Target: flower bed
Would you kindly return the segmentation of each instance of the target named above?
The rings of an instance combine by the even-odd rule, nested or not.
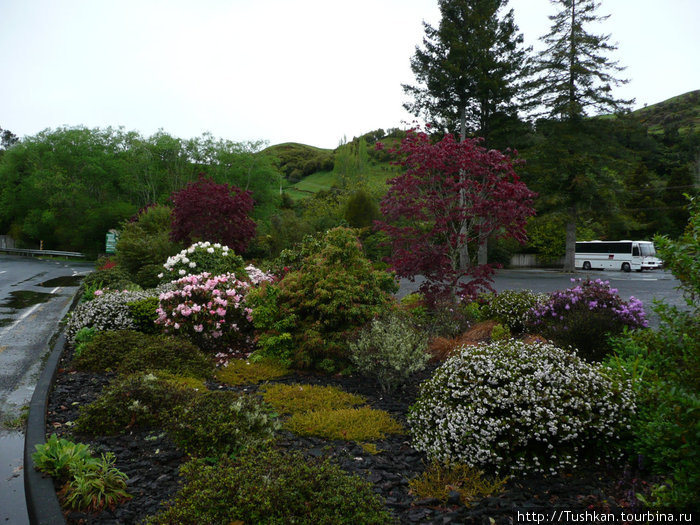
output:
[[[444,503],[432,498],[417,500],[409,492],[408,482],[421,474],[429,463],[425,455],[414,449],[406,435],[389,436],[369,444],[344,440],[328,440],[316,437],[301,437],[283,429],[279,434],[274,446],[282,450],[298,450],[308,458],[328,458],[347,472],[358,475],[373,485],[375,492],[384,498],[386,508],[401,523],[462,523],[492,517],[499,523],[514,519],[514,508],[546,504],[547,509],[613,511],[620,508],[629,509],[628,494],[643,491],[644,487],[620,466],[585,467],[573,472],[564,471],[554,476],[534,476],[511,478],[502,493],[471,502],[470,508],[452,500]],[[137,523],[160,510],[162,503],[174,497],[180,486],[179,469],[188,458],[164,432],[154,429],[135,429],[113,436],[94,436],[74,435],[72,439],[90,444],[98,452],[112,451],[116,456],[116,467],[129,476],[128,489],[133,498],[121,505],[93,516],[73,511],[68,516],[69,523]],[[271,384],[306,384],[335,386],[347,392],[363,396],[370,407],[386,411],[404,425],[410,405],[418,398],[418,385],[432,374],[434,367],[410,377],[404,388],[392,393],[383,392],[378,385],[358,376],[330,376],[294,373],[272,380]],[[47,433],[72,436],[72,423],[77,419],[79,407],[95,400],[113,374],[88,373],[72,371],[68,352],[62,360],[48,409]],[[206,386],[212,390],[257,393],[260,385],[227,386],[216,381],[209,381]]]

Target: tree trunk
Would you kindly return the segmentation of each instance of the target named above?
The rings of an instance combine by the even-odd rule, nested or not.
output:
[[[576,234],[576,230],[577,214],[575,206],[571,206],[568,211],[569,216],[566,225],[566,248],[564,266],[563,270],[566,272],[574,272],[575,268],[575,256]]]
[[[484,237],[481,241],[478,250],[478,265],[488,264],[488,237]]]
[[[466,241],[467,233],[467,228],[466,221],[462,221],[460,228],[460,237],[464,240],[464,244],[459,248],[459,271],[466,271],[470,266],[468,246]],[[461,113],[460,132],[460,142],[463,142],[466,138],[466,105],[463,105]],[[466,193],[464,189],[460,189],[460,206],[463,210],[466,205]],[[463,182],[464,176],[463,171],[460,171],[460,182]]]

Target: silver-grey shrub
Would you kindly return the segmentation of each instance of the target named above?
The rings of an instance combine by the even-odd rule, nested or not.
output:
[[[481,317],[484,319],[493,319],[506,326],[514,333],[521,333],[524,329],[526,318],[529,310],[546,302],[549,298],[548,294],[534,292],[530,290],[505,290],[495,294],[487,294],[481,298],[485,301],[480,310]]]
[[[424,334],[419,331],[405,318],[397,314],[393,313],[374,320],[362,330],[357,340],[350,344],[350,356],[351,360],[361,374],[376,380],[384,391],[392,390],[404,383],[413,373],[423,370],[430,357],[427,351],[427,339]]]
[[[613,378],[609,369],[585,362],[573,353],[548,343],[528,344],[512,339],[494,343],[463,347],[437,369],[433,376],[421,386],[421,393],[409,412],[408,420],[415,448],[440,461],[465,463],[475,467],[491,469],[499,473],[553,473],[576,466],[579,461],[597,461],[603,458],[613,458],[620,454],[619,437],[628,431],[635,408],[631,385]]]
[[[67,341],[72,344],[76,333],[82,328],[90,327],[100,331],[130,329],[135,328],[129,312],[128,303],[148,298],[154,296],[152,291],[125,291],[121,292],[108,292],[90,301],[79,304],[72,313],[66,326]]]

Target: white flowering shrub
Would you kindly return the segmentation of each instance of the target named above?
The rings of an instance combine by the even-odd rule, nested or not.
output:
[[[546,302],[549,298],[548,294],[534,292],[530,290],[505,290],[495,294],[486,294],[480,298],[483,302],[480,311],[482,318],[495,320],[509,328],[512,333],[521,333],[524,329],[528,311]]]
[[[408,417],[415,447],[439,461],[465,463],[475,467],[492,469],[499,473],[553,473],[576,466],[580,460],[598,460],[619,455],[618,440],[630,427],[629,423],[635,408],[631,385],[616,379],[601,365],[587,363],[573,353],[548,343],[527,344],[512,339],[493,343],[464,347],[443,364],[421,387],[421,392]]]
[[[350,344],[350,358],[361,374],[376,380],[385,391],[392,390],[404,383],[412,374],[423,369],[430,357],[427,351],[427,340],[424,334],[415,329],[407,320],[396,314],[392,314],[385,317],[373,320],[367,327],[362,330],[356,342]]]
[[[72,344],[76,333],[81,329],[87,327],[100,331],[131,329],[135,329],[134,322],[128,304],[134,302],[153,297],[152,293],[145,291],[124,291],[120,292],[110,292],[98,294],[93,300],[79,304],[72,313],[66,326],[67,341]]]
[[[230,273],[235,274],[238,279],[244,280],[248,277],[244,268],[245,264],[243,259],[226,246],[219,243],[211,243],[207,241],[195,243],[177,254],[169,258],[163,266],[164,270],[159,276],[162,283],[176,280],[187,275],[193,275],[207,272],[213,275],[220,275]]]

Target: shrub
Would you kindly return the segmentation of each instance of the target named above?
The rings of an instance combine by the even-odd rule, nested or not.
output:
[[[158,297],[150,297],[137,301],[126,303],[135,328],[135,329],[143,333],[152,334],[159,332],[160,330],[158,326],[155,322],[158,316],[156,311],[159,305],[159,301]]]
[[[612,341],[616,353],[607,359],[606,363],[632,379],[640,407],[633,421],[634,439],[629,443],[628,450],[633,457],[641,453],[650,465],[653,472],[667,479],[653,489],[649,504],[657,507],[692,508],[700,491],[700,435],[697,431],[700,426],[700,399],[696,388],[700,380],[700,324],[694,314],[657,304],[655,309],[662,320],[657,331],[639,330],[625,333]]]
[[[124,374],[149,371],[164,371],[201,378],[211,377],[213,370],[213,362],[192,344],[185,340],[163,335],[149,335],[127,330],[116,331],[99,333],[86,345],[80,355],[74,359],[74,365],[78,370],[114,371]]]
[[[544,303],[548,298],[546,294],[536,293],[529,290],[505,290],[496,294],[486,294],[480,298],[483,303],[480,308],[480,313],[483,319],[492,319],[508,327],[512,333],[522,333],[525,327],[525,321],[528,311]]]
[[[492,341],[500,341],[510,339],[512,335],[510,329],[506,326],[500,324],[496,324],[492,329],[490,337]]]
[[[266,287],[255,299],[264,306],[263,315],[253,314],[255,326],[259,331],[260,354],[274,358],[277,353],[273,345],[281,339],[286,340],[285,348],[291,355],[287,356],[297,368],[318,368],[322,363],[333,364],[337,368],[344,366],[348,358],[348,339],[351,334],[392,304],[396,284],[392,275],[374,270],[370,261],[364,257],[357,236],[348,228],[337,228],[325,233],[322,250],[305,258],[301,270],[289,272],[278,284]]]
[[[326,409],[294,413],[285,423],[285,428],[299,435],[306,436],[316,436],[327,439],[354,441],[370,441],[384,439],[387,434],[402,434],[404,429],[389,413],[366,406],[357,408]]]
[[[634,410],[631,388],[628,382],[617,381],[608,376],[606,368],[584,362],[574,354],[549,344],[538,343],[529,345],[513,340],[475,346],[467,346],[447,360],[421,388],[421,392],[408,417],[415,448],[442,462],[458,462],[481,468],[492,468],[497,472],[541,472],[554,473],[561,469],[575,466],[583,458],[611,457],[618,452],[618,440],[628,425]]]
[[[86,345],[86,344],[90,342],[98,332],[94,328],[84,327],[79,330],[75,335],[74,339],[75,347],[74,352],[74,356],[80,356]]]
[[[193,390],[178,382],[162,378],[150,373],[148,374],[135,374],[118,379],[105,388],[97,400],[80,408],[75,427],[78,432],[93,435],[111,435],[125,432],[134,428],[147,428],[161,425],[176,406],[186,403],[192,396]]]
[[[151,287],[157,285],[159,281],[157,274],[161,271],[159,267],[163,261],[180,249],[179,245],[170,241],[171,209],[166,206],[154,206],[146,209],[133,221],[124,223],[117,242],[116,251],[116,259],[120,267],[127,272],[131,280],[143,287]]]
[[[82,468],[83,464],[92,458],[92,452],[89,445],[81,443],[75,443],[64,438],[59,438],[54,432],[44,444],[39,444],[35,445],[36,451],[31,455],[37,469],[60,481],[69,479],[72,473]]]
[[[230,246],[236,253],[244,253],[250,240],[255,236],[256,225],[249,215],[253,211],[254,203],[251,192],[226,184],[217,184],[212,179],[201,176],[198,180],[190,183],[183,189],[172,194],[170,199],[173,204],[173,216],[171,238],[177,242],[191,243],[200,240],[207,239]]]
[[[362,331],[356,342],[350,344],[350,355],[352,363],[356,366],[360,373],[376,380],[385,391],[392,390],[401,385],[413,374],[423,369],[430,357],[427,351],[427,342],[424,334],[418,332],[404,317],[394,314],[377,319]]]
[[[59,439],[56,434],[52,434],[45,444],[35,445],[36,451],[32,456],[37,469],[50,475],[64,485],[58,495],[66,508],[90,511],[98,511],[105,507],[111,507],[132,497],[126,491],[126,475],[114,467],[115,458],[112,453],[102,454],[100,459],[93,457],[89,445],[73,442],[63,438]]]
[[[163,293],[159,296],[160,304],[157,310],[158,317],[156,323],[164,327],[166,333],[180,334],[190,338],[199,348],[212,349],[219,345],[233,344],[244,339],[251,329],[252,311],[247,305],[245,297],[250,285],[246,282],[238,280],[232,273],[214,276],[206,272],[198,275],[189,275],[174,282],[176,289]]]
[[[334,410],[352,407],[365,404],[367,400],[361,396],[345,392],[335,387],[327,386],[293,384],[289,385],[283,384],[277,384],[262,387],[264,401],[272,406],[281,414],[303,413],[316,410]]]
[[[642,302],[633,297],[627,302],[620,299],[616,289],[612,289],[607,281],[571,280],[577,285],[564,291],[552,292],[548,301],[530,311],[528,321],[528,329],[538,333],[561,346],[574,346],[583,358],[592,361],[601,360],[609,351],[608,336],[621,333],[624,327],[635,328],[648,326]]]
[[[195,243],[173,256],[168,258],[163,266],[164,270],[159,276],[163,282],[169,282],[185,276],[199,274],[207,272],[213,275],[220,275],[230,273],[235,274],[238,279],[244,280],[248,277],[244,267],[244,260],[230,250],[228,246],[217,243],[213,244],[207,241]]]
[[[230,385],[240,385],[253,384],[283,376],[289,374],[289,370],[275,361],[263,360],[255,362],[242,359],[231,359],[224,366],[218,369],[215,375],[216,379],[221,382]]]
[[[99,269],[87,275],[81,280],[80,291],[83,301],[91,301],[96,297],[94,292],[98,290],[123,290],[134,286],[135,283],[131,281],[129,274],[122,268],[113,266],[109,266],[102,270]]]
[[[230,392],[205,392],[192,397],[188,403],[175,407],[170,413],[167,424],[168,433],[177,444],[188,453],[203,456],[218,456],[222,454],[236,454],[248,447],[260,444],[271,439],[280,426],[276,419],[272,417],[263,405],[252,396]]]
[[[59,493],[63,506],[71,509],[92,512],[97,512],[103,509],[112,507],[131,498],[127,491],[127,476],[114,466],[116,458],[111,452],[102,455],[100,459],[75,472],[72,478],[67,482]]]
[[[291,523],[303,525],[371,525],[392,523],[391,517],[384,508],[382,499],[374,493],[372,485],[357,476],[350,476],[328,460],[307,460],[298,452],[281,452],[274,450],[264,450],[256,453],[249,452],[232,459],[225,459],[212,467],[199,460],[186,464],[181,471],[185,481],[181,491],[165,510],[146,522],[151,525],[178,523],[261,523],[272,525],[285,525]]]
[[[68,341],[72,344],[76,333],[82,328],[91,327],[99,331],[135,329],[134,321],[129,310],[128,303],[148,298],[150,294],[146,292],[130,292],[111,292],[103,294],[91,301],[80,304],[73,310],[66,326],[66,333]]]
[[[410,492],[415,498],[420,499],[434,498],[440,500],[443,505],[447,502],[452,491],[458,491],[460,502],[469,508],[471,502],[500,492],[505,484],[507,478],[496,479],[492,481],[483,479],[483,472],[473,467],[463,464],[444,464],[433,460],[420,476],[409,481]]]

